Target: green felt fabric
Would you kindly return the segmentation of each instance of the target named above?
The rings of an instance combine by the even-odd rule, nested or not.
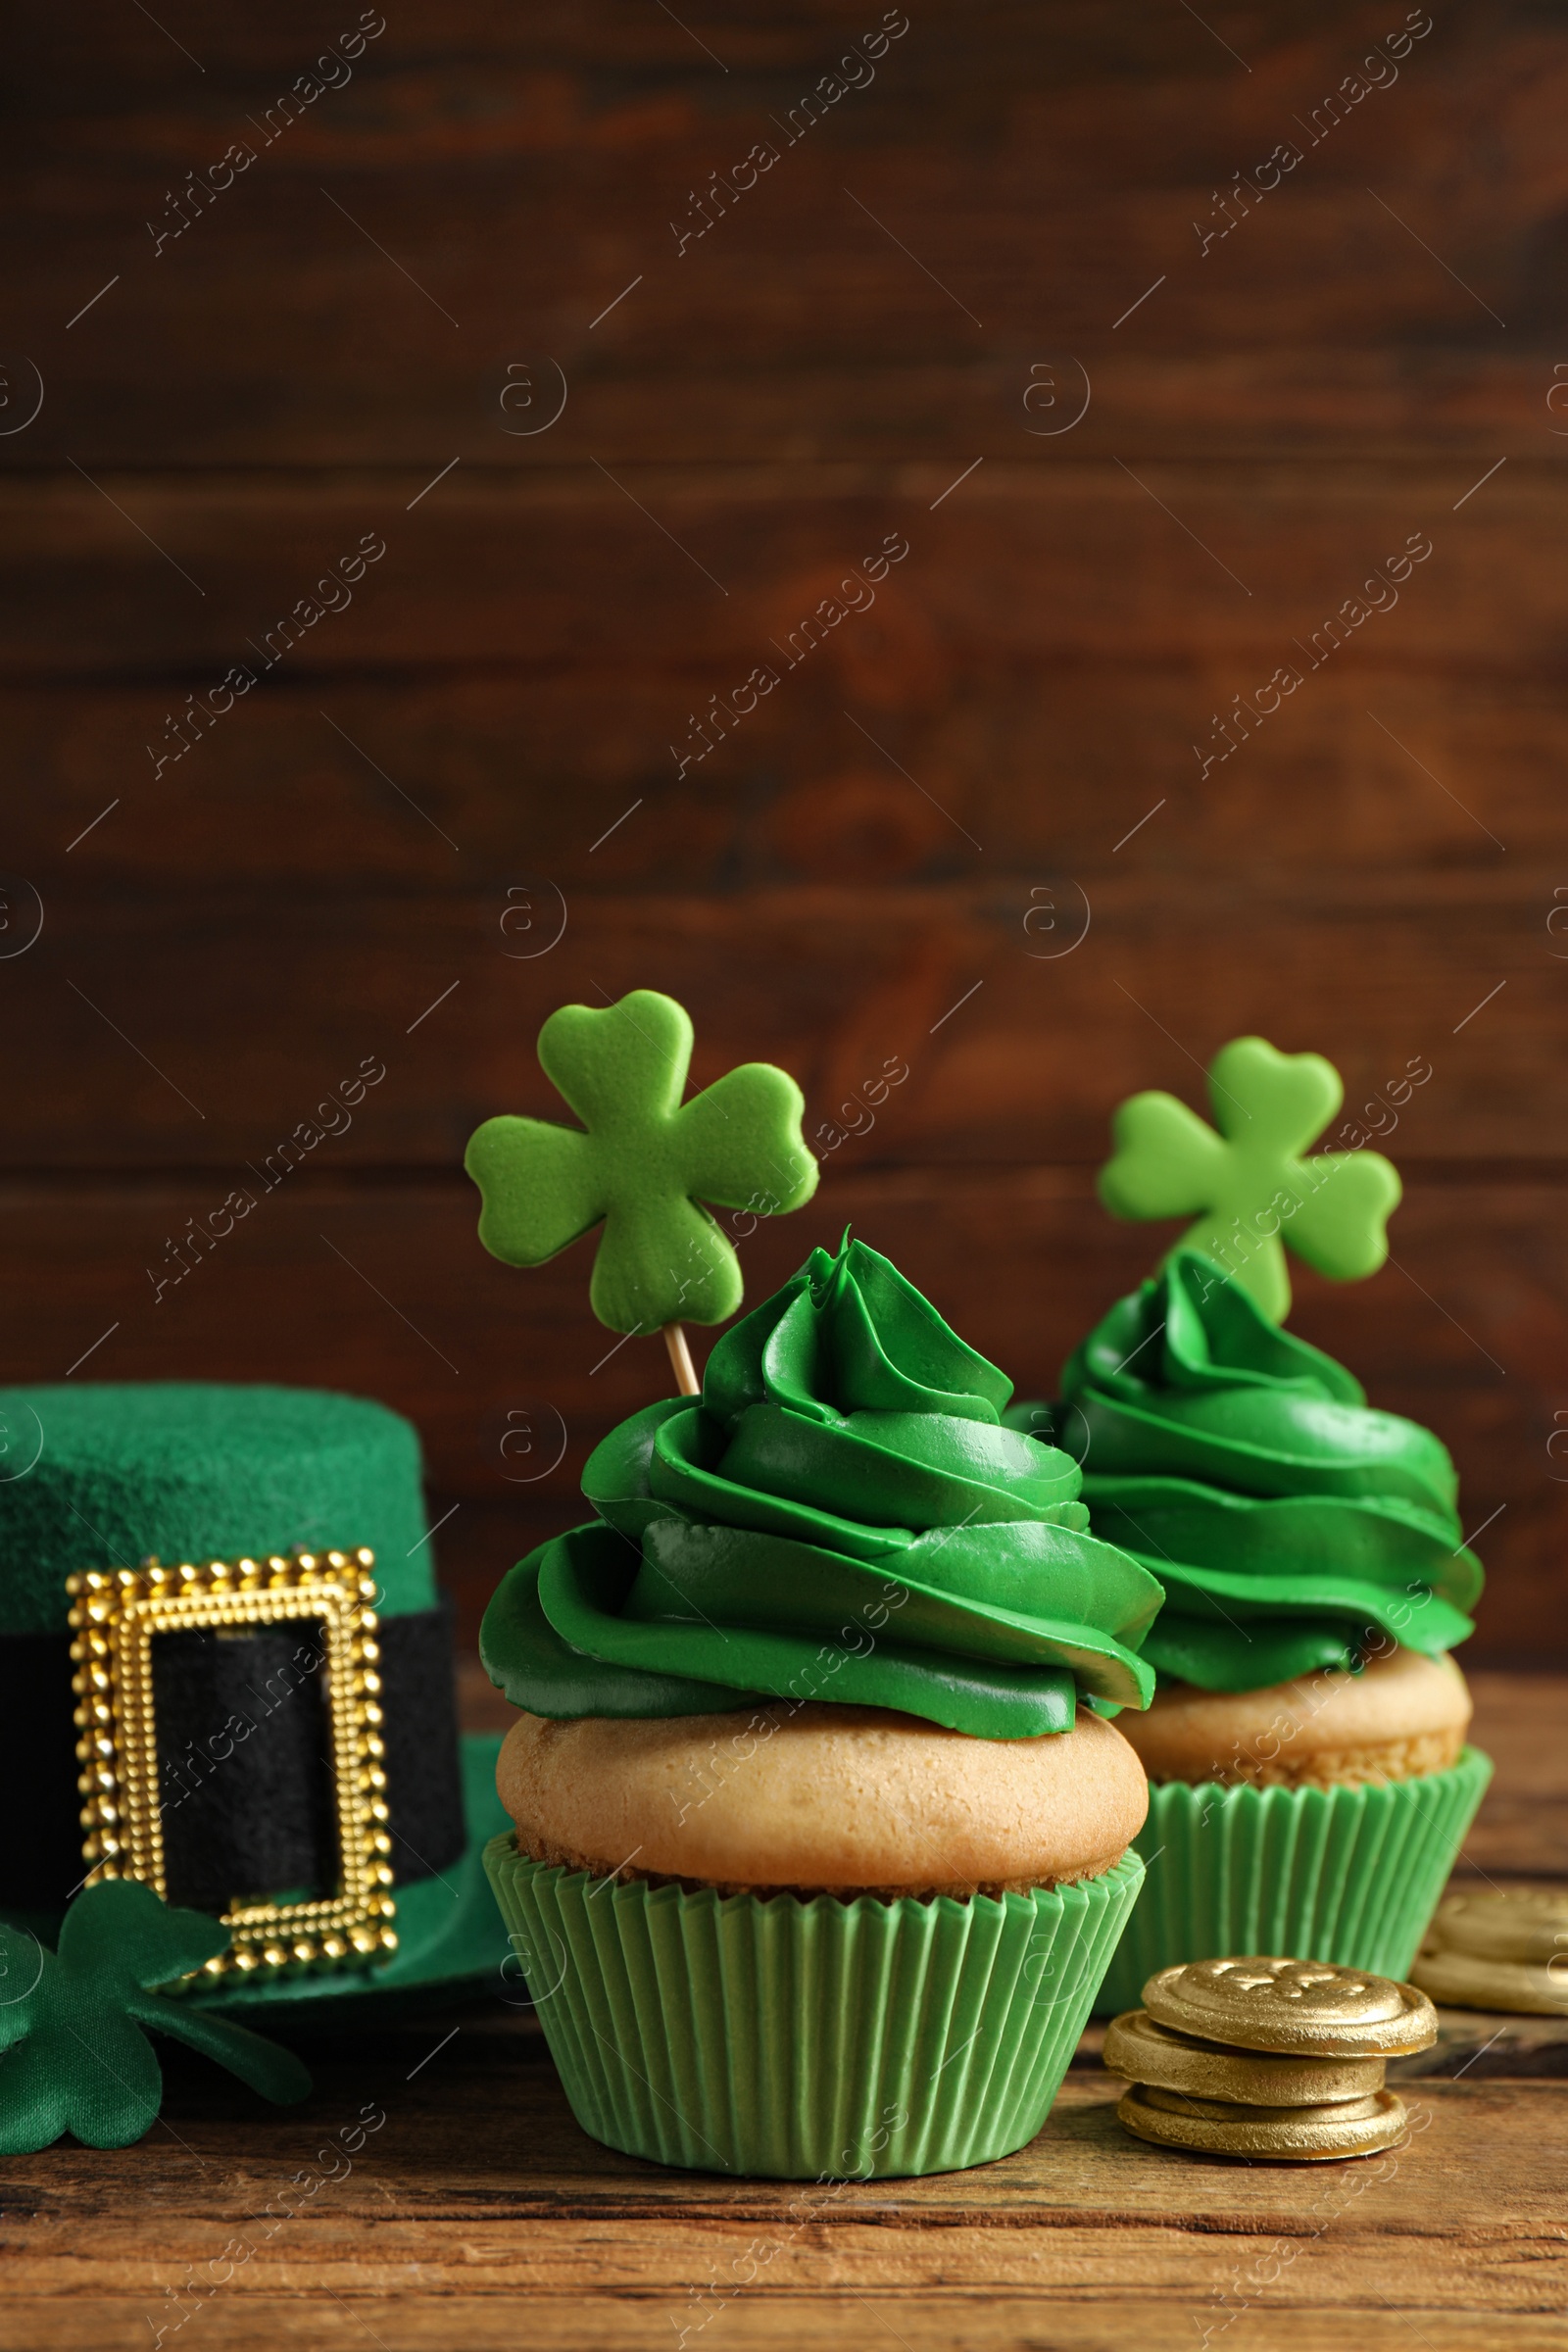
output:
[[[1163,1675],[1229,1691],[1268,1687],[1318,1667],[1351,1667],[1372,1633],[1436,1656],[1467,1638],[1484,1572],[1461,1539],[1453,1463],[1438,1438],[1412,1421],[1368,1407],[1360,1385],[1333,1358],[1273,1325],[1242,1287],[1218,1280],[1209,1261],[1180,1250],[1158,1275],[1117,1304],[1076,1351],[1063,1371],[1061,1421],[1085,1446],[1084,1494],[1097,1534],[1142,1561],[1163,1584],[1166,1600],[1143,1649]]]
[[[267,2032],[324,2034],[368,2027],[487,1987],[507,1999],[516,1993],[516,1971],[481,1862],[484,1845],[511,1825],[495,1788],[500,1735],[473,1734],[460,1740],[467,1843],[464,1856],[437,1875],[395,1887],[397,1950],[374,1965],[201,1980],[180,1997],[186,2006],[248,2022]],[[62,1915],[20,1910],[6,1904],[0,1883],[0,1923],[50,1944],[59,1935]],[[35,1959],[22,1980],[29,1982]],[[0,1977],[0,2002],[7,1996]]]
[[[853,1240],[835,1256],[817,1250],[798,1275],[719,1341],[709,1357],[701,1398],[663,1399],[618,1426],[590,1456],[582,1486],[604,1524],[573,1530],[517,1564],[493,1599],[480,1634],[483,1663],[514,1702],[543,1715],[668,1716],[742,1705],[757,1694],[891,1706],[982,1738],[1028,1738],[1071,1728],[1077,1694],[1146,1705],[1154,1678],[1138,1651],[1162,1593],[1150,1570],[1090,1534],[1070,1456],[1002,1424],[1011,1384],[957,1337],[885,1257]]]
[[[1333,1065],[1317,1054],[1283,1054],[1258,1036],[1234,1040],[1216,1054],[1208,1074],[1214,1128],[1167,1092],[1144,1092],[1122,1103],[1112,1124],[1116,1152],[1100,1173],[1101,1198],[1112,1214],[1131,1219],[1193,1218],[1178,1247],[1199,1252],[1247,1290],[1271,1320],[1283,1322],[1292,1301],[1284,1244],[1332,1280],[1352,1280],[1375,1273],[1387,1257],[1386,1220],[1400,1199],[1399,1179],[1391,1162],[1371,1150],[1300,1156],[1340,1109],[1344,1086]]]
[[[639,989],[605,1009],[569,1004],[549,1017],[537,1040],[541,1065],[583,1125],[578,1130],[511,1114],[490,1118],[471,1137],[464,1164],[482,1194],[479,1240],[494,1255],[514,1266],[538,1266],[602,1222],[589,1294],[594,1314],[612,1330],[649,1333],[681,1318],[705,1325],[726,1320],[742,1303],[742,1278],[736,1251],[704,1202],[760,1215],[791,1210],[811,1198],[819,1169],[801,1133],[804,1100],[793,1078],[768,1063],[744,1064],[682,1104],[693,1045],[692,1023],[680,1004],[657,992]]]
[[[145,2034],[163,2033],[199,2050],[273,2102],[293,2102],[309,2094],[312,2079],[298,2058],[247,2030],[153,1988],[181,1977],[224,1949],[229,1937],[221,1924],[201,1913],[166,1906],[150,1888],[123,1880],[87,1887],[66,1914],[56,1955],[24,1930],[0,1925],[0,1959],[6,1997],[0,2001],[0,2154],[41,2150],[68,2132],[89,2147],[122,2147],[141,2137],[157,2116],[162,2092],[162,2073]]]
[[[432,1607],[435,1593],[416,1432],[404,1418],[369,1400],[306,1389],[187,1384],[75,1384],[0,1391],[0,1634],[65,1631],[69,1602],[64,1580],[74,1570],[136,1564],[151,1553],[168,1562],[369,1545],[374,1551],[384,1613],[392,1615]]]
[[[394,2016],[484,1990],[509,2000],[519,1992],[516,1968],[480,1857],[490,1838],[512,1826],[495,1788],[501,1736],[475,1733],[460,1740],[468,1845],[460,1860],[437,1875],[394,1887],[398,1949],[372,1966],[223,1978],[185,1996],[193,2005],[250,2023],[267,2032],[326,2034],[383,2023]]]

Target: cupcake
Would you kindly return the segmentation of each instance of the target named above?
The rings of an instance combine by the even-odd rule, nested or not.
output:
[[[1471,1699],[1449,1650],[1468,1636],[1483,1570],[1462,1540],[1453,1464],[1439,1439],[1411,1421],[1368,1407],[1360,1385],[1331,1357],[1274,1324],[1246,1287],[1192,1250],[1178,1250],[1157,1276],[1116,1305],[1068,1361],[1053,1426],[1085,1465],[1083,1492],[1097,1536],[1144,1562],[1165,1588],[1165,1604],[1142,1646],[1159,1681],[1149,1711],[1123,1724],[1152,1780],[1150,1815],[1137,1845],[1155,1862],[1102,1991],[1106,2010],[1136,2005],[1144,1979],[1173,1964],[1245,1950],[1317,1958],[1403,1980],[1491,1775],[1490,1761],[1465,1743]]]
[[[504,1744],[497,1787],[516,1828],[492,1841],[485,1860],[568,2097],[583,2129],[613,2147],[671,2165],[786,2178],[913,2175],[984,2162],[1024,2144],[1044,2121],[1139,1887],[1146,1780],[1133,1747],[1103,1713],[1147,1704],[1154,1676],[1138,1651],[1161,1599],[1155,1575],[1088,1529],[1073,1459],[1002,1422],[1011,1388],[878,1252],[855,1241],[808,1265],[713,1347],[700,1395],[662,1400],[618,1427],[590,1457],[582,1485],[599,1517],[543,1545],[510,1572],[486,1612],[480,1650],[490,1676],[522,1712]]]

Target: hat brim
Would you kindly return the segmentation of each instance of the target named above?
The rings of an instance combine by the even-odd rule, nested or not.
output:
[[[195,1993],[203,2008],[249,2023],[264,2032],[303,2033],[386,2024],[397,2012],[431,2006],[486,1989],[518,2001],[526,1998],[515,1965],[505,1978],[500,1971],[510,1957],[509,1938],[480,1859],[487,1840],[512,1825],[496,1793],[495,1776],[500,1735],[465,1735],[460,1741],[467,1840],[461,1858],[442,1873],[395,1889],[398,1949],[382,1965],[281,1977]]]

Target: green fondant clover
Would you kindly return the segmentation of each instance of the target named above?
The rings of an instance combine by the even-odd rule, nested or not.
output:
[[[1349,1281],[1373,1274],[1387,1258],[1386,1219],[1400,1200],[1400,1178],[1388,1158],[1366,1150],[1302,1156],[1342,1105],[1345,1088],[1332,1063],[1316,1054],[1284,1054],[1256,1036],[1226,1044],[1209,1066],[1209,1090],[1217,1133],[1178,1099],[1164,1092],[1143,1092],[1120,1105],[1112,1125],[1116,1151],[1100,1174],[1100,1197],[1113,1215],[1133,1219],[1196,1216],[1176,1247],[1207,1255],[1247,1290],[1271,1320],[1282,1323],[1292,1304],[1284,1243],[1327,1278]]]
[[[68,2132],[89,2147],[121,2147],[139,2139],[158,2116],[163,2077],[146,2033],[166,2034],[208,2055],[271,2101],[285,2103],[305,2097],[312,2087],[308,2071],[292,2053],[185,2000],[152,1989],[190,1973],[228,1946],[229,1930],[207,1914],[167,1906],[150,1886],[127,1880],[98,1883],[79,1895],[65,1915],[56,1955],[22,1928],[0,1925],[0,2154],[33,2153]]]
[[[491,1117],[471,1137],[464,1163],[483,1196],[478,1238],[495,1256],[516,1266],[537,1266],[603,1222],[589,1294],[594,1313],[613,1331],[650,1333],[682,1318],[710,1325],[733,1315],[743,1298],[736,1251],[704,1202],[764,1215],[800,1207],[814,1192],[819,1169],[801,1133],[804,1100],[793,1078],[768,1063],[745,1063],[682,1104],[693,1043],[692,1023],[680,1004],[660,993],[639,989],[609,1008],[564,1005],[546,1021],[537,1042],[540,1065],[581,1120],[580,1130],[513,1114]]]

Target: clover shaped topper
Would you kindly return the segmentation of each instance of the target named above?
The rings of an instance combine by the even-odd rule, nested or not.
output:
[[[537,1266],[603,1222],[590,1287],[592,1311],[609,1328],[628,1334],[676,1329],[669,1348],[684,1382],[679,1318],[713,1325],[736,1312],[744,1288],[736,1251],[704,1202],[764,1215],[794,1209],[811,1198],[819,1170],[801,1134],[805,1101],[793,1078],[765,1062],[742,1064],[682,1104],[693,1045],[693,1025],[681,1005],[658,992],[638,989],[605,1010],[569,1004],[550,1015],[538,1037],[538,1060],[583,1125],[577,1129],[514,1114],[491,1117],[469,1140],[464,1164],[483,1196],[478,1238],[494,1255],[515,1266]]]
[[[1342,1105],[1344,1086],[1332,1063],[1316,1054],[1283,1054],[1259,1037],[1234,1039],[1217,1054],[1207,1073],[1216,1131],[1168,1092],[1143,1092],[1121,1104],[1112,1123],[1116,1152],[1100,1173],[1100,1198],[1112,1214],[1131,1219],[1196,1216],[1176,1246],[1214,1258],[1276,1324],[1290,1312],[1291,1291],[1283,1243],[1331,1280],[1354,1280],[1375,1273],[1388,1256],[1386,1220],[1401,1197],[1400,1179],[1389,1159],[1368,1150],[1301,1156]]]
[[[167,1906],[152,1888],[134,1880],[96,1883],[79,1895],[65,1916],[56,1956],[23,1929],[0,1925],[0,2154],[29,2153],[44,2148],[68,2131],[86,2146],[120,2148],[143,2136],[159,2113],[162,2074],[146,2032],[167,2034],[209,2056],[273,2102],[290,2103],[310,2093],[311,2076],[294,2054],[191,2003],[151,1989],[185,1976],[228,1946],[228,1930],[207,1914]]]

